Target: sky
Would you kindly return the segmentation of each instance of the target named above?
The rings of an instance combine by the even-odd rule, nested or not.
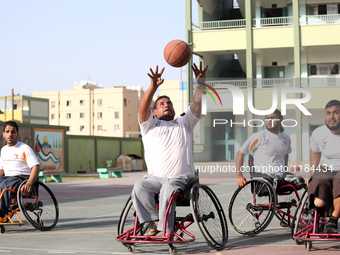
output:
[[[181,76],[186,77],[186,70],[169,66],[164,60],[163,51],[167,43],[175,39],[186,40],[185,31],[185,0],[128,0],[0,0],[0,76],[1,82],[0,96],[10,96],[13,88],[15,94],[32,96],[32,92],[74,90],[74,82],[79,83],[83,80],[96,82],[105,88],[113,86],[141,86],[146,90],[150,83],[150,79],[147,75],[149,68],[165,67],[163,78],[167,80],[179,80]],[[193,0],[193,6],[197,1]]]

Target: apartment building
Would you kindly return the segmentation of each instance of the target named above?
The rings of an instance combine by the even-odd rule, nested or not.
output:
[[[139,103],[140,99],[143,94],[141,87],[117,87],[103,88],[98,83],[86,81],[82,81],[78,84],[74,83],[74,90],[42,92],[34,92],[33,97],[49,99],[49,124],[67,126],[67,135],[87,135],[125,137],[138,137],[140,133],[137,118]]]
[[[11,120],[21,123],[42,124],[47,125],[49,122],[49,116],[48,105],[49,103],[47,99],[37,98],[27,96],[19,95],[12,95],[14,96],[8,95],[10,96],[4,96],[0,97],[0,121],[5,122]]]
[[[294,104],[288,104],[285,119],[294,120],[296,125],[286,128],[285,132],[291,136],[293,152],[290,156],[290,160],[298,162],[309,160],[309,141],[311,133],[316,127],[324,123],[324,106],[330,99],[340,99],[340,75],[339,71],[340,57],[340,1],[328,0],[197,0],[198,9],[192,9],[192,0],[186,0],[186,28],[188,32],[187,41],[192,47],[193,54],[198,55],[205,65],[209,65],[207,72],[207,83],[215,88],[222,100],[223,105],[215,104],[210,96],[206,97],[207,104],[206,115],[199,125],[198,138],[195,142],[196,153],[195,161],[234,161],[237,150],[252,132],[260,130],[265,127],[255,124],[249,125],[248,120],[263,119],[264,116],[257,116],[249,109],[248,100],[252,102],[255,109],[263,110],[270,109],[276,99],[278,109],[282,110],[281,105],[285,98],[306,98],[306,102],[302,104],[312,115],[307,115]],[[244,98],[244,114],[238,115],[234,114],[233,95],[227,85],[242,91]],[[225,125],[213,125],[215,119],[225,120]],[[193,79],[192,74],[188,73],[188,82]],[[197,16],[199,20],[193,20],[192,16]],[[230,125],[231,121],[240,124]]]

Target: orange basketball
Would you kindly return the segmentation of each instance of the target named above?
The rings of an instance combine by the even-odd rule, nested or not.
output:
[[[167,44],[164,50],[164,57],[167,63],[172,66],[175,67],[181,67],[187,64],[189,61],[191,57],[191,50],[188,44],[185,42],[181,40],[173,40]]]

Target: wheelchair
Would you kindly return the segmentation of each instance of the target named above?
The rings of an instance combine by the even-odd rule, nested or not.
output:
[[[32,186],[32,188],[28,195],[21,192],[21,188],[28,180],[24,180],[17,189],[5,189],[1,192],[0,199],[2,199],[4,192],[11,192],[11,197],[8,209],[7,215],[0,220],[0,225],[1,233],[5,233],[5,226],[12,225],[16,225],[20,226],[25,224],[24,223],[17,212],[21,212],[31,226],[38,230],[45,231],[53,229],[56,225],[58,221],[59,215],[59,209],[57,201],[54,195],[50,189],[43,183],[37,180]]]
[[[230,222],[233,228],[237,233],[248,236],[255,236],[264,230],[270,223],[274,215],[279,219],[281,227],[291,227],[293,223],[294,215],[297,209],[306,185],[303,178],[296,176],[298,178],[293,181],[286,181],[283,179],[278,180],[267,175],[258,173],[250,172],[250,180],[246,182],[245,186],[237,189],[231,197],[228,209],[228,214]],[[285,178],[293,177],[296,175],[287,172]]]
[[[140,224],[138,220],[138,216],[134,208],[131,197],[127,201],[119,219],[118,228],[118,235],[116,240],[122,243],[133,254],[135,250],[135,244],[140,243],[149,243],[168,244],[170,254],[177,254],[178,250],[174,245],[192,242],[195,240],[195,237],[188,228],[195,222],[199,231],[209,246],[214,249],[218,250],[222,250],[226,244],[228,239],[228,234],[227,223],[223,209],[218,199],[212,190],[206,185],[199,184],[198,178],[192,178],[189,182],[185,190],[176,193],[172,195],[166,211],[166,218],[175,198],[177,197],[175,217],[175,230],[170,234],[166,235],[166,224],[167,220],[165,220],[164,229],[159,236],[144,236],[149,226],[148,222]],[[180,216],[177,215],[179,207],[187,207],[191,206],[191,213]],[[157,197],[156,199],[156,207],[157,205]]]
[[[324,216],[324,212],[320,213],[319,209],[309,207],[308,194],[306,190],[301,200],[295,215],[293,224],[292,229],[292,237],[297,245],[304,244],[307,251],[310,251],[312,247],[312,242],[317,241],[340,241],[340,234],[332,233],[324,233],[325,225],[328,221]]]

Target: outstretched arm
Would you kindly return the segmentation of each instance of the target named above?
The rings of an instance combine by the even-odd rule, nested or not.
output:
[[[39,165],[36,165],[32,167],[32,170],[29,178],[26,183],[22,186],[21,191],[23,193],[29,193],[31,189],[31,188],[34,183],[38,178],[40,170]]]
[[[150,67],[150,72],[152,73],[147,75],[151,78],[151,85],[143,96],[140,103],[138,116],[139,118],[140,123],[143,123],[147,121],[151,114],[150,107],[152,100],[153,97],[158,88],[164,81],[165,80],[161,78],[161,76],[165,68],[163,66],[163,68],[159,74],[158,72],[158,66],[157,64],[155,71],[155,73]]]
[[[195,74],[197,82],[197,88],[194,96],[193,101],[190,105],[190,108],[195,117],[199,118],[201,115],[201,110],[202,94],[205,94],[205,91],[198,88],[205,88],[204,83],[205,83],[206,75],[207,74],[205,74],[208,67],[207,65],[203,71],[202,66],[202,62],[200,62],[200,68],[197,67],[196,64],[193,64],[192,68]]]

